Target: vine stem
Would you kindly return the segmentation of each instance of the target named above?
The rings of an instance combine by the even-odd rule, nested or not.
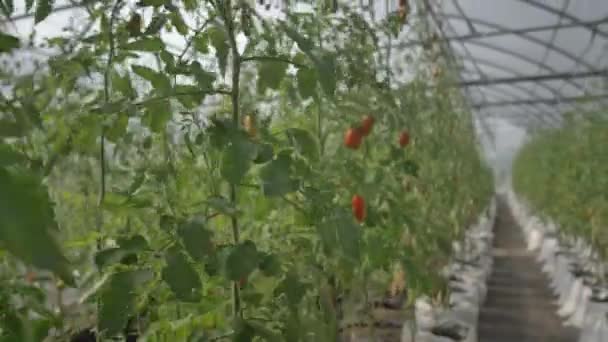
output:
[[[102,246],[101,234],[104,222],[103,210],[103,206],[105,199],[106,184],[105,151],[105,129],[103,121],[102,123],[100,137],[99,160],[100,158],[100,178],[98,204],[97,230],[98,236],[96,241],[97,243],[97,250],[101,250]],[[104,74],[104,102],[107,106],[110,100],[110,71],[113,60],[115,46],[113,32],[113,26],[119,7],[123,0],[117,0],[112,7],[108,30],[109,48],[108,58]]]
[[[235,35],[235,31],[234,22],[232,14],[232,0],[227,0],[224,4],[224,8],[217,6],[219,11],[223,14],[224,20],[227,30],[230,47],[232,51],[232,87],[231,91],[232,109],[232,120],[234,127],[239,127],[240,112],[239,107],[240,89],[240,81],[241,57],[239,53]],[[232,285],[233,287],[233,317],[242,317],[242,311],[239,285],[236,280]],[[232,216],[231,221],[234,243],[238,244],[240,237],[239,223],[237,216]],[[238,204],[237,189],[237,185],[230,183],[230,201],[235,208]]]

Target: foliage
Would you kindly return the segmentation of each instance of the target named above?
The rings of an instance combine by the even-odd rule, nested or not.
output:
[[[521,151],[515,162],[513,180],[515,190],[526,198],[535,210],[550,218],[560,227],[560,231],[565,235],[582,237],[596,249],[604,258],[608,257],[608,235],[605,228],[608,224],[608,198],[605,192],[608,182],[605,176],[608,171],[608,157],[605,152],[605,140],[608,133],[608,121],[603,116],[590,114],[588,119],[570,122],[563,128],[544,132],[533,138]]]
[[[63,51],[30,75],[9,75],[10,90],[0,100],[0,255],[2,274],[22,274],[24,265],[54,272],[62,281],[59,287],[72,286],[83,296],[72,307],[91,306],[98,330],[107,338],[134,329],[149,341],[231,339],[238,340],[330,340],[337,332],[337,297],[359,302],[387,289],[395,264],[405,269],[410,300],[423,293],[440,298],[446,289],[440,271],[451,255],[451,242],[459,239],[487,203],[491,190],[490,174],[480,160],[473,126],[456,89],[448,87],[449,75],[428,80],[429,69],[439,63],[423,51],[414,80],[405,84],[391,83],[391,75],[380,76],[387,67],[377,57],[378,35],[399,30],[392,17],[373,25],[351,9],[313,15],[291,13],[283,20],[264,19],[247,1],[182,1],[178,5],[163,1],[145,0],[130,10],[122,1],[93,3],[87,8],[93,28],[72,37],[48,40]],[[39,307],[22,300],[0,316],[0,338],[38,341],[30,331],[60,336],[81,328],[68,308],[41,320],[29,318]],[[343,134],[369,114],[375,118],[373,129],[356,151],[343,146]],[[10,303],[10,288],[30,285],[26,280],[1,278],[0,303]],[[355,193],[365,198],[366,216],[361,224],[352,217],[351,200]],[[176,51],[163,39],[168,32],[187,41],[183,50]],[[2,36],[2,53],[8,53],[19,46],[10,36]],[[410,144],[399,146],[399,134],[407,129]],[[46,2],[36,4],[36,20],[45,14]],[[238,49],[237,36],[247,38],[244,49]],[[17,292],[16,296],[29,300],[30,294]]]

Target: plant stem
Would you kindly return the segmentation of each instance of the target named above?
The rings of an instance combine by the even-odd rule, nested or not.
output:
[[[227,29],[229,42],[232,52],[232,88],[231,92],[232,106],[232,120],[234,127],[238,127],[240,114],[239,109],[239,101],[240,91],[239,93],[241,60],[238,50],[236,41],[234,23],[232,15],[232,0],[227,0],[224,5],[224,8],[218,8],[222,13],[224,17],[224,21]],[[239,284],[235,281],[233,284],[233,316],[236,318],[242,315]],[[240,237],[238,218],[234,215],[231,219],[234,243],[238,244]],[[232,205],[236,208],[238,203],[237,192],[237,184],[230,184],[230,200]]]

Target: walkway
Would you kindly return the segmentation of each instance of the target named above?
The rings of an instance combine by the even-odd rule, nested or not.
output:
[[[576,342],[578,334],[576,329],[564,327],[557,313],[556,301],[549,288],[549,280],[541,271],[541,267],[533,255],[526,250],[523,235],[511,214],[510,210],[503,201],[499,201],[498,213],[495,228],[494,255],[494,265],[493,272],[488,282],[488,289],[487,300],[480,313],[479,324],[479,342]]]

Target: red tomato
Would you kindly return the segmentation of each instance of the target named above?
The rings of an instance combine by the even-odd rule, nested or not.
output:
[[[375,120],[374,117],[370,116],[366,116],[363,120],[360,127],[361,134],[364,136],[368,136],[371,131]]]
[[[360,129],[351,128],[346,131],[346,133],[344,139],[344,143],[346,147],[353,149],[358,149],[361,144],[362,140],[362,136],[360,131],[358,130]]]
[[[407,130],[403,130],[405,131],[402,131],[399,137],[399,145],[402,147],[404,147],[408,145],[410,141],[410,136],[408,131]]]
[[[359,195],[354,195],[352,199],[352,208],[354,217],[356,218],[358,222],[363,222],[366,216],[365,203],[364,198]]]

